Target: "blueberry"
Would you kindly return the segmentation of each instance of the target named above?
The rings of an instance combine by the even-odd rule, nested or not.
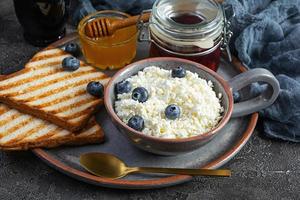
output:
[[[172,69],[172,76],[173,78],[177,77],[178,78],[182,78],[186,76],[186,70],[185,69],[181,67],[176,67],[178,68]]]
[[[87,92],[92,95],[96,97],[103,97],[104,95],[104,87],[100,82],[92,81],[93,82],[89,82],[87,86]]]
[[[132,92],[132,99],[137,101],[140,102],[146,102],[148,98],[148,91],[143,87],[139,87],[135,88]]]
[[[129,120],[127,125],[132,128],[138,131],[142,131],[144,128],[144,122],[143,118],[137,115],[134,116],[129,119]]]
[[[179,117],[181,113],[180,109],[177,105],[173,104],[172,104],[168,106],[167,106],[165,110],[165,114],[168,119],[172,119],[173,120]]]
[[[123,81],[118,83],[117,83],[115,87],[115,91],[117,95],[118,94],[126,93],[130,92],[132,87],[130,82],[128,81]]]
[[[67,71],[73,71],[77,70],[80,66],[80,62],[77,58],[73,57],[69,56],[71,57],[67,57],[63,59],[62,64],[63,69]]]
[[[241,96],[239,92],[238,91],[234,91],[236,92],[233,92],[233,98],[235,103],[236,103],[240,102],[241,98]]]
[[[70,42],[72,43],[68,43],[65,47],[65,51],[71,54],[76,57],[79,56],[80,52],[80,49],[78,44],[76,43]]]

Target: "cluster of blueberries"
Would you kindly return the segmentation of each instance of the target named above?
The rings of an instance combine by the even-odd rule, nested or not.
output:
[[[62,66],[65,71],[76,71],[80,66],[80,60],[76,58],[76,57],[80,55],[80,49],[77,43],[75,43],[71,42],[66,45],[64,50],[69,53],[73,55],[74,56],[71,56],[64,58],[62,62]],[[90,81],[92,82],[89,82],[86,89],[88,93],[96,97],[98,97],[100,98],[104,96],[104,87],[100,82],[94,81]]]
[[[78,44],[70,42],[66,45],[64,50],[69,53],[73,55],[63,59],[62,64],[63,69],[67,71],[76,71],[80,66],[80,60],[76,58],[80,53],[80,49]],[[104,96],[104,86],[100,82],[94,81],[88,82],[88,84],[86,89],[88,93],[96,97],[100,98]],[[132,92],[132,99],[142,103],[148,101],[149,94],[146,88],[142,87],[136,87]],[[175,105],[176,104],[172,104],[167,106],[165,110],[165,114],[167,118],[173,120],[180,117],[181,112],[179,106]],[[128,122],[128,126],[138,131],[142,131],[144,128],[144,119],[140,116],[136,115],[131,117]],[[132,87],[129,81],[123,81],[116,84],[115,89],[116,94],[127,93],[131,91]],[[186,76],[186,71],[183,67],[179,67],[172,69],[172,74],[171,72],[173,78],[182,78]]]
[[[139,102],[145,102],[148,100],[149,94],[146,88],[142,87],[138,87],[132,90],[132,99]],[[130,127],[138,131],[142,131],[144,128],[144,120],[141,116],[137,115],[133,115],[129,120],[127,124]],[[168,119],[175,120],[173,119],[179,118],[180,114],[181,114],[180,107],[174,104],[171,104],[166,107],[165,111],[165,115]],[[127,93],[131,91],[132,87],[130,82],[125,80],[116,84],[115,89],[116,94],[118,94]],[[183,67],[178,67],[174,69],[173,68],[171,74],[173,78],[182,78],[186,76],[186,71]]]

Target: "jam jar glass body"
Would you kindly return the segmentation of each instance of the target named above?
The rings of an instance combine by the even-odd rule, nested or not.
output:
[[[149,34],[151,42],[150,51],[150,57],[156,57],[167,56],[183,58],[197,62],[215,71],[217,70],[220,62],[221,52],[221,48],[223,43],[224,23],[224,13],[220,4],[219,4],[213,0],[157,0],[153,6],[149,24]]]

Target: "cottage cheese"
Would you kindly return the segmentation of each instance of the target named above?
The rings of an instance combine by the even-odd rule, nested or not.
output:
[[[127,79],[132,85],[132,90],[137,87],[143,87],[147,89],[149,93],[149,97],[147,101],[143,103],[136,101],[131,98],[131,92],[122,94],[118,94],[118,99],[115,103],[115,110],[117,114],[123,122],[127,123],[130,118],[135,115],[139,115],[144,119],[145,127],[142,132],[147,135],[163,138],[186,138],[202,134],[210,130],[217,125],[222,116],[223,108],[220,103],[221,94],[216,95],[214,91],[212,82],[199,78],[197,74],[187,71],[185,78],[173,78],[171,75],[171,70],[165,70],[154,66],[146,68],[135,75]],[[181,116],[173,121],[165,117],[165,108],[171,104],[175,104],[179,106],[181,110]]]

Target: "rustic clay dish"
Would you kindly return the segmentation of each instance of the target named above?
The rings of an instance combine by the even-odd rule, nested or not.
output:
[[[167,57],[160,57],[156,58],[145,59],[131,64],[121,70],[114,75],[109,82],[105,92],[105,106],[109,115],[114,123],[119,129],[134,145],[146,151],[162,155],[175,155],[192,151],[197,149],[211,140],[224,126],[227,123],[231,116],[240,116],[252,113],[271,105],[275,100],[279,93],[279,84],[275,77],[268,71],[264,69],[256,69],[245,72],[236,76],[227,83],[223,78],[213,71],[200,64],[183,59]],[[127,126],[115,113],[114,108],[115,95],[114,90],[115,84],[128,78],[134,75],[148,66],[155,66],[169,70],[180,66],[192,72],[199,74],[199,77],[213,82],[215,92],[223,94],[222,95],[221,103],[224,109],[223,116],[217,126],[210,131],[200,135],[192,137],[180,139],[167,139],[148,136]],[[238,90],[252,83],[259,81],[266,82],[271,86],[262,94],[260,96],[247,101],[235,104],[233,102],[232,90]]]

